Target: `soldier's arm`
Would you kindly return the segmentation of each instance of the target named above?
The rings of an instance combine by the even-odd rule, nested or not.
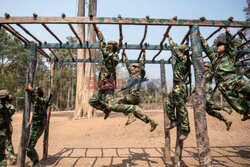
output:
[[[118,53],[120,52],[116,52],[112,55],[114,56],[112,57],[115,64],[118,64],[119,62],[119,58]]]
[[[169,35],[169,39],[170,47],[171,47],[173,52],[177,57],[179,59],[184,60],[185,59],[185,55],[181,53],[178,47],[174,42],[170,36]]]
[[[108,55],[107,51],[108,53],[107,48],[107,47],[103,34],[99,31],[97,36],[99,41],[100,49],[102,53],[104,58],[106,58],[107,54]]]
[[[9,108],[10,112],[10,116],[13,116],[16,110],[15,109],[14,105],[10,104],[10,110]]]
[[[236,54],[235,47],[233,42],[231,32],[230,34],[229,29],[227,26],[226,31],[226,52],[229,53],[230,57],[231,55],[234,60],[236,58]]]
[[[145,71],[145,67],[146,59],[145,50],[143,50],[143,54],[142,58],[140,62],[140,68],[141,78],[143,78],[145,74],[142,73],[142,71]]]
[[[133,72],[133,68],[131,64],[128,60],[126,53],[124,53],[125,61],[126,67],[128,71],[129,74],[131,75]]]
[[[213,60],[215,55],[213,51],[209,46],[207,42],[200,33],[201,43],[201,45],[204,51],[211,61],[212,60]]]

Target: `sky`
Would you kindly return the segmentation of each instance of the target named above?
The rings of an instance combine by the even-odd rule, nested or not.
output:
[[[180,19],[198,19],[203,16],[210,20],[227,20],[231,15],[236,20],[245,21],[245,16],[243,10],[247,5],[246,0],[97,0],[97,17],[116,17],[119,13],[123,17],[135,17],[142,18],[148,15],[151,18],[163,18],[170,19],[176,16]],[[38,14],[38,16],[60,16],[64,13],[68,16],[76,16],[77,14],[78,0],[1,0],[0,11],[0,16],[4,17],[4,13],[8,13],[12,16],[30,16],[34,13]],[[123,26],[124,43],[133,44],[139,44],[143,36],[144,30],[144,26],[128,26]],[[158,45],[163,38],[163,34],[166,30],[167,26],[148,26],[148,33],[145,42],[152,44]],[[30,32],[41,40],[53,43],[57,42],[50,34],[39,25],[24,25]],[[118,25],[101,25],[99,26],[105,37],[106,41],[119,39],[119,32]],[[67,36],[74,36],[67,25],[49,25],[49,27],[61,40],[65,42]],[[188,27],[175,27],[171,29],[170,34],[176,43],[180,43],[188,30]],[[146,68],[148,78],[160,78],[160,65],[148,65],[147,63]],[[208,36],[217,28],[209,27],[201,27],[200,30],[204,37]],[[128,59],[137,59],[138,55],[140,51],[127,51]],[[171,65],[166,65],[167,82],[172,80],[172,72]],[[169,51],[163,51],[158,57],[157,59],[168,59],[171,55]],[[151,60],[158,51],[146,51],[147,59]],[[13,26],[26,37],[31,40],[31,38],[23,33],[18,27]],[[231,32],[233,33],[237,32],[238,28],[231,28]],[[211,45],[216,35],[207,42]],[[225,33],[222,29],[220,33]]]

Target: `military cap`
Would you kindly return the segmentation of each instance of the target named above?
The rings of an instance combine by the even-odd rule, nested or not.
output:
[[[210,68],[211,67],[211,63],[209,62],[205,62],[204,65],[204,67],[209,67]]]
[[[184,52],[188,50],[189,50],[189,46],[187,45],[181,44],[178,48],[179,50]]]
[[[43,93],[43,91],[42,87],[36,87],[35,90],[37,93]]]
[[[135,68],[140,68],[140,65],[138,64],[133,64],[132,66]]]
[[[7,90],[0,90],[0,98],[4,98],[8,96],[9,95],[9,91]]]
[[[218,47],[222,45],[226,45],[224,42],[220,41],[221,42],[218,42],[216,46]]]
[[[108,41],[107,44],[108,46],[112,45],[110,46],[117,46],[117,42],[115,41]]]

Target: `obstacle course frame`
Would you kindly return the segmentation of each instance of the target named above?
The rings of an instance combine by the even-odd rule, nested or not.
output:
[[[238,48],[243,48],[250,41],[241,33],[250,27],[250,21],[234,21],[232,16],[227,20],[206,20],[205,16],[195,20],[178,19],[176,16],[171,19],[156,19],[147,17],[145,18],[124,18],[119,15],[116,17],[68,17],[63,13],[61,17],[41,17],[34,13],[32,17],[13,17],[6,13],[4,17],[0,17],[0,26],[15,36],[24,43],[24,47],[30,49],[30,56],[27,74],[27,84],[33,84],[37,59],[37,52],[44,56],[51,64],[51,76],[50,93],[53,92],[54,67],[56,62],[89,63],[101,63],[101,60],[91,59],[77,59],[71,54],[71,49],[99,49],[99,44],[89,44],[87,40],[84,44],[72,25],[73,24],[114,24],[119,25],[120,39],[122,36],[122,25],[144,25],[145,27],[144,34],[140,44],[122,44],[120,49],[126,50],[124,49],[145,50],[160,50],[151,60],[146,60],[146,64],[160,64],[161,79],[163,98],[164,117],[165,145],[164,154],[166,162],[171,162],[170,147],[170,132],[165,128],[169,124],[169,120],[166,114],[165,104],[167,96],[167,91],[165,71],[165,64],[171,64],[171,59],[165,60],[155,60],[160,53],[164,50],[172,50],[168,45],[164,43],[166,39],[166,35],[173,26],[188,26],[190,28],[180,44],[191,41],[191,50],[195,76],[195,98],[193,103],[196,134],[196,140],[198,149],[199,161],[201,166],[211,166],[211,153],[207,131],[207,127],[205,111],[205,98],[204,75],[202,53],[202,49],[200,45],[199,26],[212,27],[219,27],[211,35],[206,38],[207,41],[224,27],[242,28],[233,36],[234,39],[237,35],[242,36],[245,42]],[[29,136],[30,116],[31,103],[28,95],[26,91],[25,100],[25,108],[23,115],[22,132],[18,156],[18,166],[23,167],[25,164],[26,148]],[[67,24],[80,43],[76,44],[63,43],[49,28],[46,24]],[[42,42],[21,25],[25,24],[41,24],[59,43],[52,43]],[[144,43],[147,33],[148,26],[168,26],[159,45],[151,45]],[[183,143],[183,141],[179,140],[179,131],[177,131],[177,136],[174,162],[176,167],[180,165]],[[46,125],[44,140],[44,150],[43,154],[46,158],[48,154],[48,148],[49,122],[51,111],[51,106],[49,109]],[[72,59],[59,59],[52,49],[67,49]],[[37,42],[30,41],[10,25],[14,24],[21,28],[24,32]],[[53,56],[49,56],[43,49],[49,49]],[[132,63],[138,62],[139,58],[136,60],[128,60]],[[243,50],[249,54],[250,50]]]

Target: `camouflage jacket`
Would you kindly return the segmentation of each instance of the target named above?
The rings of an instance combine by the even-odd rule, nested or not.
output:
[[[0,104],[0,135],[4,135],[5,132],[6,134],[8,127],[9,129],[9,127],[10,121],[11,123],[9,111],[6,105],[4,105]]]
[[[170,48],[171,46],[172,53],[173,59],[172,57],[173,63],[173,81],[174,83],[178,83],[180,82],[184,83],[186,82],[186,78],[185,78],[189,71],[189,69],[187,65],[187,62],[188,60],[186,55],[180,52],[177,45],[173,42],[172,38],[169,38]]]
[[[98,38],[100,46],[100,49],[102,53],[103,57],[103,59],[99,76],[99,81],[102,80],[100,81],[104,83],[101,83],[101,85],[102,85],[106,86],[108,78],[114,80],[108,83],[113,84],[114,84],[116,78],[116,66],[117,66],[119,62],[119,58],[118,54],[120,49],[119,47],[115,53],[113,53],[109,52],[107,48],[107,44],[106,43],[103,35],[102,34],[98,34]],[[98,83],[99,85],[100,85],[100,83]],[[114,86],[116,85],[112,85]]]
[[[46,104],[47,100],[43,97],[39,97],[36,93],[32,93],[30,97],[31,97],[31,101],[33,104],[33,112],[31,124],[34,125],[34,124],[36,125],[43,126],[45,124],[46,116]]]
[[[208,44],[205,39],[201,36],[202,46],[203,49],[209,58],[211,62],[214,76],[216,80],[220,81],[218,82],[225,81],[230,78],[231,78],[232,74],[235,74],[236,70],[234,65],[236,56],[236,51],[235,53],[234,45],[232,41],[232,35],[228,32],[226,32],[226,52],[224,55],[220,56],[218,52],[214,52],[208,45]]]
[[[212,85],[213,75],[210,69],[209,72],[208,70],[205,74],[205,80],[206,94],[206,99],[210,99],[211,95],[212,95],[213,91]]]
[[[14,105],[13,105],[10,103],[9,102],[6,106],[9,112],[10,119],[12,122],[12,118],[11,118],[14,114],[15,113],[15,109]]]
[[[125,57],[125,62],[127,69],[129,73],[129,78],[127,84],[127,86],[131,85],[132,83],[136,81],[136,85],[135,83],[132,87],[128,88],[128,94],[130,94],[136,96],[140,96],[141,80],[144,79],[145,75],[145,60],[146,62],[145,54],[143,54],[143,56],[139,64],[140,68],[140,71],[136,73],[134,73],[133,69],[134,69],[131,64],[130,62],[129,64],[127,57]]]

